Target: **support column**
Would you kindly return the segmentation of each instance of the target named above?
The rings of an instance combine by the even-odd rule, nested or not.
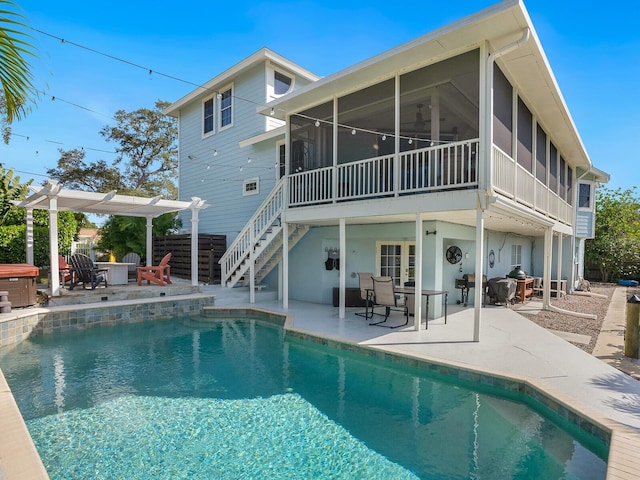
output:
[[[414,307],[414,330],[419,331],[421,327],[422,309],[422,279],[423,235],[423,222],[420,212],[416,213],[415,226],[415,255],[414,276],[415,284]],[[427,310],[426,314],[428,317],[429,313]]]
[[[146,219],[146,266],[153,266],[153,257],[152,259],[153,251],[152,237],[153,233],[152,231],[153,225],[153,216],[147,216]]]
[[[283,272],[282,275],[283,279],[282,284],[282,305],[284,309],[288,309],[289,291],[288,287],[289,281],[289,245],[288,224],[285,220],[282,224],[282,233],[283,237],[282,244],[282,268]]]
[[[191,211],[192,216],[191,221],[191,286],[197,286],[199,281],[198,274],[198,256],[199,250],[198,246],[199,242],[198,234],[199,212],[198,208],[192,208]]]
[[[475,276],[474,297],[474,319],[473,342],[479,342],[481,319],[481,315],[484,293],[482,287],[484,251],[484,218],[482,206],[482,198],[480,198],[476,213],[476,243]]]
[[[27,264],[34,265],[34,245],[33,222],[33,209],[27,207],[26,212],[26,260]]]
[[[563,234],[558,232],[557,251],[557,258],[556,281],[557,279],[556,287],[557,291],[556,295],[558,299],[560,296],[560,281],[562,277],[563,248]]]
[[[58,257],[59,253],[58,240],[57,198],[57,196],[49,196],[49,231],[50,253],[50,266],[51,270],[50,275],[51,283],[50,287],[52,296],[60,296],[59,258]]]
[[[250,225],[249,232],[249,246],[250,250],[249,255],[249,300],[250,304],[255,304],[255,247],[256,249],[255,223],[252,221]]]
[[[553,232],[552,227],[547,227],[545,231],[544,242],[544,257],[543,280],[543,309],[547,309],[550,305],[550,288],[551,280],[552,258],[552,252]]]
[[[346,223],[345,218],[339,218],[339,257],[340,261],[339,280],[339,319],[345,319],[345,299],[346,277]]]

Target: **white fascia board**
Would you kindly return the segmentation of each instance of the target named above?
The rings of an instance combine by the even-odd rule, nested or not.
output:
[[[242,148],[256,144],[261,142],[279,137],[284,137],[286,130],[286,126],[282,126],[254,136],[248,138],[239,142],[239,146]]]
[[[315,81],[320,77],[305,69],[267,48],[262,48],[217,76],[200,86],[165,109],[163,114],[178,117],[180,108],[198,98],[215,92],[217,87],[233,80],[242,72],[263,61],[270,60],[281,65],[289,70],[310,80]]]

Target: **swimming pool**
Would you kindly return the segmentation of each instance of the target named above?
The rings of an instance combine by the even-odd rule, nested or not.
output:
[[[515,395],[484,385],[454,381],[449,377],[285,336],[283,330],[254,320],[196,321],[184,319],[65,332],[36,337],[0,354],[0,363],[51,478],[453,478],[605,478],[607,445],[556,417],[557,425],[519,402]]]

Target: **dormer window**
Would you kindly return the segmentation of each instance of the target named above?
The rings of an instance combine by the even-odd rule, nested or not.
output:
[[[291,88],[293,83],[293,79],[277,71],[274,71],[274,95],[283,95],[289,92]]]

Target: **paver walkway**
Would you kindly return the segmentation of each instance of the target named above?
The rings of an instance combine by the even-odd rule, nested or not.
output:
[[[626,307],[627,299],[626,294],[627,290],[626,287],[618,287],[614,292],[611,302],[603,323],[602,327],[592,354],[597,358],[640,381],[640,360],[628,358],[624,354],[624,337],[626,325]]]

